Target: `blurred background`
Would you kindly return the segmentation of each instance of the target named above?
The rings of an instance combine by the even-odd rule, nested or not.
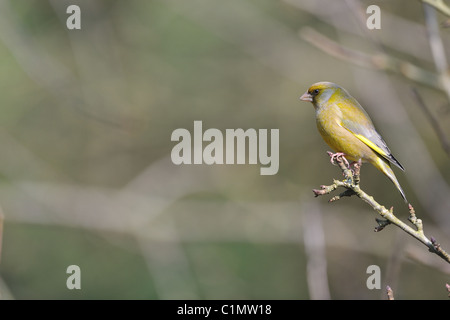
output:
[[[392,225],[375,234],[377,213],[354,196],[329,205],[329,196],[314,198],[311,190],[342,176],[341,170],[331,164],[326,153],[329,149],[316,130],[312,105],[298,100],[314,81],[333,81],[344,87],[365,107],[397,159],[406,167],[405,173],[394,169],[428,236],[434,236],[445,249],[450,249],[450,105],[447,59],[450,48],[450,29],[444,27],[448,17],[418,1],[374,1],[381,8],[381,30],[368,30],[366,9],[373,1],[341,0],[85,0],[0,0],[0,204],[3,214],[0,294],[2,298],[29,299],[386,299],[385,285],[391,286],[397,299],[448,299],[445,284],[450,281],[449,265],[417,241]],[[179,127],[193,132],[194,120],[203,120],[203,129],[280,129],[280,169],[275,176],[261,176],[260,165],[173,165],[171,133]],[[408,210],[391,182],[370,165],[362,165],[361,187],[386,207],[394,206],[396,215],[407,223]],[[72,3],[81,7],[81,30],[66,29],[67,8]],[[78,265],[81,270],[81,290],[67,290],[67,266]],[[369,265],[381,267],[381,290],[369,290],[366,285]]]

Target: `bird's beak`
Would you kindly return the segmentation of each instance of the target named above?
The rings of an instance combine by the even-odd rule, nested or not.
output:
[[[305,101],[307,101],[312,102],[313,100],[313,99],[312,95],[308,93],[308,91],[304,93],[300,98],[300,100]]]

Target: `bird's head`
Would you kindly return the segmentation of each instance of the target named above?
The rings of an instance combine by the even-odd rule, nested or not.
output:
[[[341,87],[333,83],[329,82],[319,82],[312,85],[300,98],[300,100],[305,101],[312,102],[314,106],[319,106],[329,101],[332,96],[336,93],[341,91]]]

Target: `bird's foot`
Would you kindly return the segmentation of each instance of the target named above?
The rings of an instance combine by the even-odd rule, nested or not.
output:
[[[330,161],[334,166],[336,161],[338,157],[341,157],[344,162],[345,163],[347,168],[350,168],[350,165],[348,161],[345,157],[345,154],[341,152],[333,153],[329,151],[327,152],[330,157]]]

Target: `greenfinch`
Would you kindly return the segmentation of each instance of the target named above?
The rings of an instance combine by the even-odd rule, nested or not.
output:
[[[312,85],[299,99],[311,102],[315,109],[315,115],[317,127],[322,137],[329,146],[337,153],[332,156],[332,160],[339,155],[344,155],[348,160],[362,162],[369,162],[388,177],[396,187],[405,201],[407,203],[406,197],[391,167],[391,163],[403,170],[405,169],[391,153],[386,143],[381,136],[376,130],[369,116],[356,99],[349,94],[345,89],[331,82],[319,82]]]

